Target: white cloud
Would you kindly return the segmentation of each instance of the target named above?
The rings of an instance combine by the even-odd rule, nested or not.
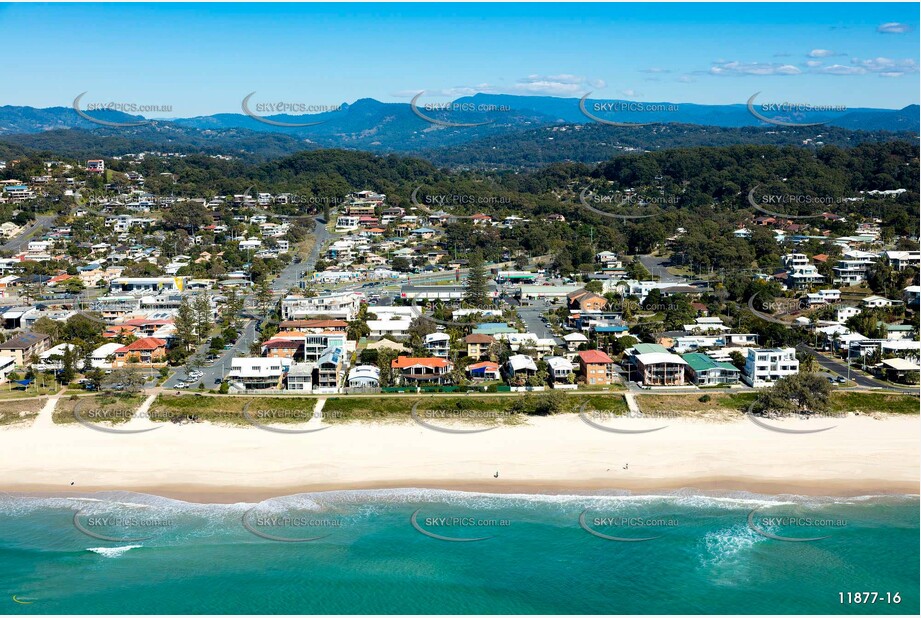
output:
[[[887,34],[900,34],[908,32],[911,29],[909,25],[897,22],[889,22],[882,24],[877,28],[877,32]]]
[[[818,72],[820,73],[832,75],[855,75],[864,74],[868,71],[862,67],[834,64],[819,69]]]
[[[564,74],[544,76],[535,74],[518,80],[512,89],[515,93],[542,94],[554,96],[580,96],[589,90],[604,88],[606,84],[603,80],[587,78],[569,74]]]
[[[882,77],[891,78],[895,78],[903,76],[904,74],[903,72],[899,72],[896,71],[892,72],[881,72],[880,75]]]
[[[636,97],[641,95],[636,91],[632,89],[626,89],[621,91],[621,94],[626,97],[631,98]]]
[[[693,83],[697,80],[696,79],[689,75],[683,75],[679,77],[678,76],[677,81],[683,83]]]
[[[641,69],[641,72],[648,73],[671,73],[671,70],[658,67],[649,67],[651,68]]]
[[[821,61],[815,60],[805,61],[805,65],[810,68],[816,68],[822,66],[823,62]]]
[[[813,58],[826,58],[841,55],[831,50],[823,49],[814,49],[809,52],[808,57]]]
[[[869,59],[852,59],[852,64],[861,68],[869,72],[881,73],[885,72],[889,73],[896,72],[918,72],[918,63],[911,59],[896,60],[884,57],[878,57]]]
[[[567,96],[582,96],[586,91],[605,88],[606,84],[604,80],[588,78],[576,75],[564,74],[544,76],[533,74],[518,80],[512,86],[500,86],[488,83],[439,89],[425,89],[425,97],[439,97],[456,98],[474,95],[478,93],[491,94],[511,94],[534,95]],[[394,96],[405,98],[411,98],[417,95],[422,89],[397,91]]]
[[[801,70],[791,64],[763,63],[756,62],[750,63],[745,63],[737,61],[729,61],[727,62],[716,62],[711,67],[709,72],[713,75],[731,76],[752,75],[758,75],[762,76],[773,75],[796,75],[801,74]]]

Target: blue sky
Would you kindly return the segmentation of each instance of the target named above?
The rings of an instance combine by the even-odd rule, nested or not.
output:
[[[70,106],[75,96],[87,90],[84,102],[116,101],[173,106],[169,117],[240,111],[240,99],[255,90],[259,100],[331,105],[367,97],[390,102],[407,102],[412,95],[425,89],[429,101],[482,92],[578,97],[593,90],[593,97],[708,104],[743,103],[758,90],[762,101],[896,108],[919,102],[919,12],[917,3],[727,4],[486,4],[1,4],[1,47],[7,74],[0,105]]]

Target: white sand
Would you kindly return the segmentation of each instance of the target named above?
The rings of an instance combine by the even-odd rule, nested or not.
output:
[[[557,493],[624,488],[636,492],[684,488],[826,495],[853,495],[887,493],[919,493],[919,417],[875,419],[864,416],[804,421],[770,422],[781,427],[814,429],[836,424],[836,428],[820,433],[792,435],[765,430],[746,420],[716,424],[684,419],[651,420],[617,419],[615,427],[637,429],[669,425],[659,432],[628,435],[608,433],[588,426],[577,415],[530,419],[526,424],[466,435],[439,433],[414,424],[338,424],[318,433],[290,435],[247,428],[167,423],[155,431],[126,435],[101,433],[78,424],[58,425],[48,422],[51,411],[47,406],[31,426],[0,428],[0,490],[42,492],[133,490],[211,502],[250,499],[315,490],[386,487],[436,487],[504,492],[523,491]],[[141,428],[155,426],[139,418],[119,428]]]

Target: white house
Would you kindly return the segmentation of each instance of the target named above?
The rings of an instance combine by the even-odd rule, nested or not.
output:
[[[772,349],[748,349],[743,378],[746,383],[754,387],[770,386],[776,381],[783,377],[797,374],[799,370],[799,362],[796,357],[794,348],[774,348]]]
[[[434,357],[447,359],[450,348],[450,336],[446,333],[437,332],[425,335],[423,342],[424,348]]]
[[[883,297],[875,295],[870,296],[866,297],[861,301],[864,307],[871,308],[877,308],[888,307],[892,305],[893,301]]]

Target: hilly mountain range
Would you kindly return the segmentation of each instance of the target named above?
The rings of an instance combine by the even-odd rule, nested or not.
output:
[[[150,120],[116,111],[85,112],[99,122],[133,126],[109,126],[92,122],[70,107],[41,108],[0,106],[0,142],[11,148],[46,150],[77,156],[87,155],[110,156],[146,150],[224,154],[268,159],[304,150],[335,148],[422,155],[440,164],[459,166],[529,167],[565,160],[592,162],[603,160],[626,150],[653,150],[665,147],[742,143],[765,144],[835,144],[844,146],[896,138],[915,140],[921,127],[918,104],[899,110],[861,108],[838,112],[795,114],[763,112],[766,116],[784,122],[825,124],[807,127],[778,126],[757,120],[744,105],[705,105],[674,103],[645,103],[642,110],[626,107],[629,101],[588,99],[584,103],[585,111],[601,119],[644,126],[612,126],[588,117],[580,108],[580,99],[551,97],[479,94],[454,100],[455,111],[432,110],[420,100],[416,108],[404,103],[385,103],[365,98],[342,106],[339,110],[305,116],[267,115],[264,122],[241,112],[165,120]],[[278,126],[310,122],[311,126]]]

